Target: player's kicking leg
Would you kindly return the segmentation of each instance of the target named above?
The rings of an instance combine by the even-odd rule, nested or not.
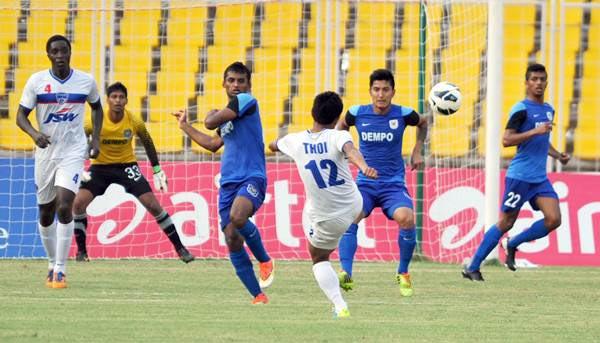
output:
[[[138,197],[143,206],[154,216],[157,223],[169,239],[182,262],[188,263],[194,260],[195,258],[182,243],[170,216],[160,205],[154,194],[151,192],[146,192]]]

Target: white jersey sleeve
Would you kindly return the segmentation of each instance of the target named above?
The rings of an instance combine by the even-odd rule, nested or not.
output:
[[[37,80],[38,79],[37,74],[34,74],[29,77],[24,88],[19,104],[27,109],[32,110],[36,107],[37,101],[37,97],[36,93],[35,86],[38,83]]]
[[[99,101],[100,99],[100,95],[99,95],[96,83],[92,80],[91,87],[87,98],[87,102],[91,104],[93,104]]]
[[[352,138],[349,132],[345,130],[337,130],[336,134],[332,135],[337,150],[343,153],[343,147],[346,143],[350,142],[354,143],[353,142]]]

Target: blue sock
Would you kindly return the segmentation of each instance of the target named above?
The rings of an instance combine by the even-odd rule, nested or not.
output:
[[[475,271],[479,270],[482,262],[497,245],[503,233],[496,225],[492,225],[489,230],[485,233],[484,237],[477,250],[474,256],[468,269],[470,271]]]
[[[251,251],[255,257],[259,262],[266,262],[270,260],[270,257],[267,253],[264,247],[259,231],[254,223],[248,220],[243,227],[237,231],[244,237],[246,244]]]
[[[261,293],[261,290],[257,279],[254,273],[253,267],[245,248],[242,248],[241,250],[234,252],[229,252],[230,259],[236,271],[237,276],[242,282],[246,288],[250,293],[254,297]]]
[[[358,225],[353,223],[349,227],[342,237],[339,243],[339,253],[340,261],[343,270],[347,272],[350,276],[352,275],[353,261],[357,248],[357,235]]]
[[[408,267],[413,255],[414,250],[416,245],[416,231],[414,227],[409,229],[400,229],[398,236],[398,244],[400,252],[400,261],[398,269],[398,273],[403,274],[408,273]]]
[[[508,246],[512,248],[517,248],[520,244],[538,239],[544,237],[548,235],[550,231],[544,226],[544,219],[540,219],[532,224],[530,228],[522,232],[516,236],[511,238],[508,243]]]

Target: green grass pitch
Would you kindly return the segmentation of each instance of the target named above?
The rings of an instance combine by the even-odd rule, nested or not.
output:
[[[329,304],[313,279],[310,263],[305,261],[277,261],[275,282],[267,292],[271,302],[267,305],[252,306],[250,297],[237,279],[229,262],[225,260],[197,260],[187,266],[176,260],[94,260],[89,263],[69,262],[68,289],[46,289],[44,282],[46,262],[41,260],[0,260],[0,342],[301,342],[544,342],[568,341],[587,342],[600,340],[600,269],[547,267],[511,272],[500,266],[486,266],[483,270],[486,282],[478,283],[462,279],[459,266],[415,261],[411,266],[415,296],[401,299],[395,281],[396,263],[357,263],[355,269],[355,290],[344,295],[352,314],[351,319],[333,320]]]

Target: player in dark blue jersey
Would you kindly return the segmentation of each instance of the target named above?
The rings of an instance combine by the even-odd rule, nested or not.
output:
[[[392,73],[384,69],[377,69],[370,76],[370,92],[372,104],[351,107],[344,118],[338,122],[337,128],[347,130],[352,126],[356,127],[359,137],[359,148],[368,165],[379,171],[377,180],[367,178],[360,172],[357,179],[357,184],[363,198],[363,210],[360,216],[348,229],[341,239],[339,246],[340,261],[343,269],[339,274],[340,286],[347,291],[353,288],[352,269],[354,256],[357,249],[357,233],[359,221],[368,216],[375,207],[380,207],[387,218],[395,221],[399,226],[398,243],[400,254],[400,262],[397,271],[397,279],[402,297],[414,294],[408,269],[416,243],[416,236],[414,220],[413,203],[405,184],[405,170],[402,149],[403,134],[407,126],[418,126],[417,140],[411,156],[411,165],[413,170],[423,165],[422,147],[427,134],[427,120],[412,109],[407,107],[391,104],[395,93],[395,81]]]
[[[221,160],[221,172],[219,196],[219,211],[221,227],[225,235],[231,261],[239,278],[254,298],[253,304],[267,303],[268,299],[261,289],[270,286],[273,280],[273,261],[265,250],[258,229],[249,219],[263,203],[266,190],[266,171],[262,128],[257,100],[249,93],[251,89],[251,72],[242,62],[236,62],[225,68],[223,84],[229,99],[227,107],[209,112],[204,122],[206,129],[217,130],[217,135],[209,136],[197,130],[187,122],[187,111],[180,111],[173,114],[179,119],[180,127],[190,138],[203,147],[213,152],[225,145]],[[244,247],[244,240],[259,263],[260,270],[259,281],[255,276],[251,260]]]
[[[480,269],[481,263],[499,242],[504,233],[512,228],[524,203],[528,201],[534,210],[541,210],[545,218],[535,222],[531,227],[506,242],[506,265],[511,270],[516,270],[515,259],[517,248],[520,244],[542,238],[560,226],[561,220],[558,198],[546,175],[546,161],[548,155],[565,164],[571,159],[568,154],[558,152],[549,141],[554,114],[553,107],[544,102],[544,95],[547,84],[547,72],[542,64],[532,64],[527,69],[525,77],[526,98],[513,106],[503,138],[504,147],[517,146],[517,152],[506,173],[504,193],[499,221],[487,231],[470,264],[462,272],[463,277],[477,281],[484,281]]]

